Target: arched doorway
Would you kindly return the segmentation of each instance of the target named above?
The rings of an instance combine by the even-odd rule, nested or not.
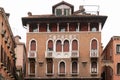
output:
[[[113,80],[113,69],[109,66],[104,66],[103,68],[103,72],[101,74],[101,80]]]

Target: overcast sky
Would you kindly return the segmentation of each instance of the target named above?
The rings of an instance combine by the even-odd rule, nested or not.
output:
[[[22,23],[21,19],[22,17],[26,17],[28,12],[32,12],[33,15],[48,14],[52,14],[52,6],[62,1],[64,0],[62,0],[0,0],[0,7],[3,7],[6,13],[10,13],[9,22],[14,35],[14,36],[16,35],[20,35],[22,37],[21,41],[24,42],[26,42],[26,29],[24,29]],[[100,15],[103,15],[108,16],[108,17],[104,26],[102,30],[102,40],[103,46],[107,46],[106,45],[112,36],[120,36],[120,19],[119,21],[120,15],[120,9],[119,9],[120,7],[119,0],[65,0],[63,1],[65,1],[73,5],[74,5],[74,9],[75,11],[78,10],[80,5],[99,5],[100,7]]]

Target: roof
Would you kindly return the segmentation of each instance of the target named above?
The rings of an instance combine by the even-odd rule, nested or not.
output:
[[[102,23],[102,27],[103,26],[107,18],[107,16],[93,15],[76,15],[62,16],[48,15],[31,15],[33,16],[23,17],[22,18],[22,22],[23,26],[26,26],[27,24],[32,22],[37,23],[54,23],[69,22],[101,22]]]

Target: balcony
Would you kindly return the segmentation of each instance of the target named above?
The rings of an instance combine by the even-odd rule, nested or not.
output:
[[[79,51],[77,49],[76,51],[72,51],[71,56],[71,58],[78,58],[79,56]]]
[[[28,58],[36,58],[37,56],[37,55],[36,51],[29,51],[28,54]]]
[[[93,58],[97,58],[98,56],[98,50],[96,49],[92,49],[90,52],[90,57]]]
[[[45,53],[45,57],[48,58],[53,58],[53,51],[46,51]]]

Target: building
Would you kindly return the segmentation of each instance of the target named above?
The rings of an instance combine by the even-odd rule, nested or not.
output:
[[[24,77],[26,73],[26,57],[27,59],[26,50],[25,43],[21,42],[20,41],[21,37],[19,36],[15,36],[15,40],[16,46],[15,50],[16,58],[17,58],[16,61],[16,65],[17,71],[16,71],[18,75],[19,79],[17,80],[24,80]]]
[[[95,11],[89,12],[86,8],[92,7],[88,5],[79,7],[79,10],[75,11],[74,10],[74,6],[64,1],[61,2],[56,4],[52,6],[52,14],[48,15],[34,15],[30,12],[28,12],[28,16],[26,17],[22,17],[22,22],[23,26],[27,29],[27,36],[26,40],[27,54],[26,73],[25,80],[30,80],[28,79],[35,80],[48,80],[46,79],[53,80],[51,79],[58,80],[100,80],[101,78],[101,55],[102,51],[101,36],[101,31],[107,18],[107,16],[99,15],[99,11]],[[92,6],[98,8],[98,6]]]
[[[102,68],[102,74],[103,80],[119,80],[120,78],[120,36],[113,36],[105,48],[102,54],[102,65],[103,63]]]
[[[17,79],[16,70],[16,65],[15,67],[16,60],[15,53],[14,49],[16,46],[12,31],[11,30],[8,19],[9,18],[9,14],[7,13],[5,13],[4,9],[0,7],[0,80],[15,80]]]

